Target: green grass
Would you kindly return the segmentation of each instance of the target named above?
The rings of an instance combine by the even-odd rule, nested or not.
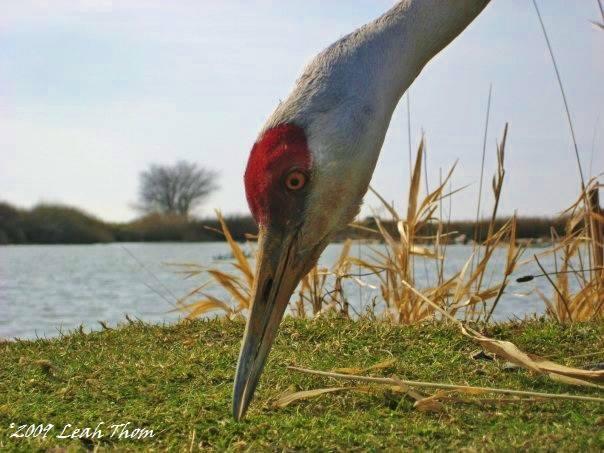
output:
[[[509,450],[513,449],[595,451],[604,449],[604,406],[596,403],[548,401],[501,404],[474,404],[446,403],[444,412],[433,414],[416,411],[408,400],[394,398],[379,386],[372,395],[352,392],[327,395],[296,403],[283,409],[272,409],[268,401],[291,386],[307,389],[339,385],[334,380],[292,373],[285,368],[289,363],[319,369],[370,365],[394,356],[396,364],[378,373],[411,379],[595,395],[599,391],[570,388],[522,371],[504,371],[502,362],[477,361],[467,357],[477,347],[453,328],[432,324],[414,327],[398,327],[367,321],[322,320],[317,322],[288,319],[283,325],[247,419],[238,423],[231,418],[232,381],[243,327],[242,322],[202,321],[167,327],[138,324],[89,334],[74,333],[59,339],[0,343],[0,450],[45,450],[56,446],[76,450],[92,448],[188,451],[191,446],[196,450],[278,450],[305,449],[338,450],[425,449]],[[489,333],[501,339],[510,339],[529,352],[550,356],[568,365],[581,366],[604,359],[600,356],[565,359],[572,356],[604,350],[603,324],[580,324],[564,327],[544,322],[491,327]],[[104,438],[91,441],[56,438],[63,426],[92,427],[103,421]],[[109,424],[125,423],[154,430],[154,437],[138,440],[111,438]],[[55,424],[46,438],[10,438],[10,424]]]

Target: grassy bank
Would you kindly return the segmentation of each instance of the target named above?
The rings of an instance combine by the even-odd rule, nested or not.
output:
[[[88,334],[75,333],[61,339],[0,343],[0,450],[46,449],[50,447],[144,449],[185,451],[191,449],[274,450],[307,448],[336,449],[377,449],[382,448],[498,450],[505,449],[600,451],[604,448],[603,411],[602,404],[568,401],[478,402],[475,396],[463,396],[474,403],[447,402],[440,413],[419,412],[410,402],[377,386],[372,393],[347,392],[301,401],[279,410],[271,407],[270,401],[291,386],[301,389],[349,385],[324,378],[297,374],[284,368],[290,363],[325,370],[341,367],[365,367],[393,357],[395,363],[372,374],[428,381],[461,383],[557,393],[597,394],[528,375],[525,371],[505,371],[503,362],[469,359],[476,345],[445,325],[400,326],[364,321],[355,322],[327,319],[314,322],[290,319],[284,323],[247,419],[236,423],[230,416],[232,382],[243,322],[199,321],[168,327],[137,325]],[[603,323],[577,324],[565,327],[550,322],[534,322],[490,328],[489,334],[501,339],[512,339],[521,348],[577,367],[602,360],[602,356],[582,356],[604,348]],[[12,424],[55,424],[45,439],[9,438]],[[95,428],[100,421],[104,437],[98,440],[58,439],[64,425]],[[154,438],[128,439],[111,436],[110,424],[128,423],[154,431]]]

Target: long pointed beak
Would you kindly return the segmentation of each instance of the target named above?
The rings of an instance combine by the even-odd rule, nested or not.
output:
[[[238,420],[244,416],[251,401],[270,350],[291,295],[299,282],[308,264],[299,259],[297,251],[297,232],[282,233],[260,229],[259,249],[252,307],[247,323],[238,363],[234,386],[233,405],[233,415]]]

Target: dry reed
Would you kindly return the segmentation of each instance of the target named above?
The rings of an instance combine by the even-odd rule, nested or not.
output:
[[[320,316],[332,311],[350,317],[351,306],[344,290],[347,281],[360,286],[370,286],[363,277],[371,276],[378,285],[381,304],[373,303],[373,317],[400,324],[409,324],[430,320],[444,320],[444,316],[401,282],[408,283],[449,315],[471,321],[490,321],[497,306],[503,300],[512,275],[517,268],[528,262],[519,262],[526,247],[517,244],[515,215],[498,228],[496,222],[505,177],[504,160],[508,128],[506,124],[501,140],[497,146],[497,168],[492,181],[493,206],[485,238],[479,243],[474,243],[472,254],[462,266],[449,276],[444,272],[450,235],[445,233],[445,221],[442,217],[442,202],[457,191],[445,192],[454,170],[455,164],[437,186],[422,199],[420,193],[424,147],[423,139],[417,151],[409,188],[406,216],[402,216],[371,187],[373,192],[385,207],[397,228],[396,235],[387,229],[380,218],[375,217],[376,229],[355,225],[374,234],[382,245],[368,245],[370,256],[362,259],[351,254],[352,241],[346,241],[337,260],[331,267],[315,266],[303,279],[291,302],[291,313],[297,317]],[[533,258],[551,284],[552,292],[547,295],[538,288],[534,290],[546,305],[546,314],[560,322],[580,321],[601,318],[604,311],[604,216],[599,206],[598,191],[600,185],[596,179],[592,179],[576,202],[560,216],[568,219],[564,235],[560,238],[552,232],[552,249],[545,253],[553,256],[554,269],[545,270],[536,254]],[[177,265],[186,278],[205,275],[210,279],[176,302],[190,319],[215,311],[221,311],[230,317],[245,315],[251,302],[255,266],[231,235],[221,213],[217,213],[223,234],[234,258],[231,271],[188,263]],[[435,269],[428,284],[419,289],[416,281],[416,257],[433,261]],[[503,247],[506,251],[498,282],[485,284],[493,279],[490,271],[495,265],[492,261],[496,250]],[[363,273],[350,273],[351,266],[362,269]]]

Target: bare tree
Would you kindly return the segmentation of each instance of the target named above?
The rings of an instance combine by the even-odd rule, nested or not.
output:
[[[215,171],[200,167],[196,164],[185,161],[179,161],[174,166],[152,164],[149,169],[140,173],[140,187],[139,191],[140,207],[144,212],[158,212],[166,214],[177,214],[186,216],[210,194],[218,188],[216,182],[218,175]]]

